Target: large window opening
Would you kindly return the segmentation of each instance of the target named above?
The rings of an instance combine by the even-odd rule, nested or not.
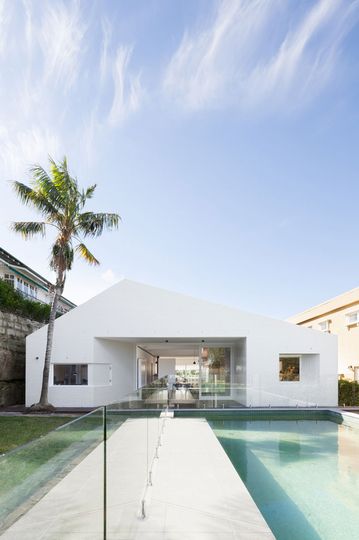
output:
[[[300,356],[281,356],[279,360],[279,380],[282,382],[296,382],[300,381]]]
[[[223,400],[244,403],[246,398],[245,392],[246,376],[246,338],[215,340],[194,339],[187,341],[178,339],[178,341],[164,338],[160,341],[144,342],[137,343],[137,378],[138,389],[148,384],[148,377],[152,375],[151,362],[156,368],[159,383],[153,385],[154,390],[151,395],[152,402],[157,391],[159,401],[167,400],[170,405],[175,407],[187,406],[191,407],[202,406],[201,400],[206,404],[215,406]]]
[[[88,385],[88,364],[80,364],[76,365],[72,364],[54,364],[54,385]]]

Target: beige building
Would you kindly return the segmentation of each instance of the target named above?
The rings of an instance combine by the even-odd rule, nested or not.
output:
[[[358,287],[291,317],[287,319],[290,322],[315,330],[334,334],[338,336],[338,371],[339,377],[344,377],[348,379],[354,379],[359,381],[359,287]]]

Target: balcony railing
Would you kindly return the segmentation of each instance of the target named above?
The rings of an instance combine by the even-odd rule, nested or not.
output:
[[[16,288],[15,290],[22,295],[25,299],[38,302],[39,303],[43,304],[47,304],[48,303],[43,301],[39,299],[38,299],[36,295],[28,293],[20,289],[21,288]]]

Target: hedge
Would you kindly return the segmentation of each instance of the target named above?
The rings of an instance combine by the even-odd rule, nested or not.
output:
[[[339,405],[342,406],[359,406],[359,383],[355,381],[351,381],[343,379],[338,381]]]
[[[9,284],[2,279],[0,279],[0,311],[3,311],[15,314],[40,322],[47,323],[49,318],[51,306],[35,301],[29,300],[25,298]]]

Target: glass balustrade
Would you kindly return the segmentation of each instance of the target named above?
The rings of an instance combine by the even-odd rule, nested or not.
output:
[[[184,455],[171,455],[163,451],[166,443],[166,426],[170,425],[171,415],[187,411],[198,416],[223,410],[254,409],[257,405],[269,409],[274,402],[278,408],[315,408],[316,404],[310,387],[297,393],[286,390],[281,394],[257,384],[229,384],[226,351],[216,351],[218,366],[202,372],[202,379],[193,382],[171,381],[166,377],[133,392],[114,403],[97,409],[66,424],[42,437],[0,457],[0,540],[29,539],[56,540],[69,538],[76,533],[79,538],[107,539],[116,537],[117,532],[132,539],[133,524],[141,531],[141,521],[149,516],[151,505],[151,487],[156,480],[156,472],[161,460],[186,460]]]

